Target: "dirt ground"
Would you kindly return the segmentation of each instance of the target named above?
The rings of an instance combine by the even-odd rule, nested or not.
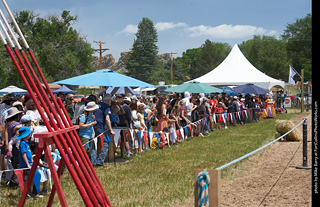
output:
[[[240,168],[235,170],[235,175],[233,179],[222,179],[221,206],[225,207],[228,206],[243,206],[250,207],[267,206],[288,207],[297,206],[302,207],[307,206],[311,206],[312,176],[312,170],[296,169],[296,166],[302,165],[302,142],[290,142],[278,141],[263,151],[251,157],[242,164]],[[312,160],[311,153],[312,143],[308,141],[308,165],[311,165]],[[311,117],[307,120],[308,126],[308,140],[311,140]],[[294,117],[293,123],[298,124],[306,114],[305,114]],[[302,131],[302,126],[297,128]]]

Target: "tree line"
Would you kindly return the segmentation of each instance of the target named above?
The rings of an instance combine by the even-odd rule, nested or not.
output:
[[[301,69],[305,69],[305,80],[311,79],[312,71],[312,18],[310,13],[305,17],[297,20],[293,23],[287,25],[279,39],[274,36],[256,35],[252,38],[239,44],[240,49],[248,60],[258,69],[271,77],[288,81],[289,63],[300,73]],[[171,60],[165,64],[161,65],[157,59],[158,49],[157,44],[157,32],[151,20],[144,17],[138,26],[138,30],[133,44],[132,51],[126,66],[127,74],[142,80],[155,84],[159,81],[165,81],[168,85],[171,81]],[[181,57],[177,57],[174,61],[173,67],[174,83],[179,84],[183,82],[197,78],[207,73],[219,65],[227,56],[231,50],[231,46],[227,43],[215,42],[207,39],[200,47],[186,50]]]
[[[69,11],[64,10],[60,15],[54,14],[43,18],[31,11],[20,11],[15,14],[17,22],[19,25],[35,55],[48,81],[51,82],[87,73],[94,71],[91,65],[93,58],[92,56],[94,52],[92,47],[78,31],[71,26],[77,22],[77,16],[71,16]],[[288,80],[289,64],[291,64],[299,73],[302,68],[305,69],[305,79],[310,81],[312,73],[312,17],[309,13],[307,16],[287,25],[279,39],[274,36],[256,36],[238,45],[240,49],[248,60],[257,68],[269,76],[286,81]],[[151,83],[156,84],[160,81],[165,81],[167,85],[171,83],[171,59],[166,63],[161,63],[158,58],[158,48],[157,43],[158,39],[158,35],[153,23],[149,18],[144,17],[138,25],[138,30],[132,46],[130,55],[126,65],[126,75]],[[224,60],[231,50],[231,46],[227,43],[215,42],[208,39],[198,48],[188,49],[181,56],[174,59],[173,64],[173,71],[174,83],[177,84],[202,76],[216,67]],[[0,56],[0,89],[9,85],[15,85],[23,88],[23,84],[4,47]]]

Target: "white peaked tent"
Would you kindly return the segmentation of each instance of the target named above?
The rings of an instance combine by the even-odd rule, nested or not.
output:
[[[194,80],[203,83],[210,85],[216,86],[241,85],[249,83],[252,83],[257,86],[265,89],[270,90],[274,86],[279,86],[284,88],[284,82],[270,77],[260,71],[253,66],[246,58],[242,53],[236,43],[231,51],[224,61],[218,66],[214,69],[208,73]]]

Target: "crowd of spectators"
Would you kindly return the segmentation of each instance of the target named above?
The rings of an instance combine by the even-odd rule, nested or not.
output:
[[[199,136],[206,136],[215,129],[220,129],[227,128],[227,124],[217,115],[218,119],[214,123],[209,117],[218,114],[239,112],[253,108],[264,108],[268,97],[264,95],[257,96],[253,94],[230,96],[226,93],[209,95],[199,94],[177,93],[168,96],[163,96],[159,95],[146,98],[142,96],[138,97],[131,94],[115,94],[117,95],[104,94],[102,98],[92,94],[84,98],[79,102],[75,103],[71,94],[64,94],[60,93],[56,96],[62,100],[65,105],[66,110],[73,123],[79,125],[78,135],[91,161],[93,166],[103,166],[106,158],[110,141],[110,137],[115,135],[114,129],[130,130],[134,133],[120,133],[119,142],[121,157],[128,158],[134,155],[138,156],[143,150],[147,150],[159,148],[164,148],[168,142],[151,136],[152,132],[171,133],[175,135],[175,141],[169,140],[170,144],[182,142],[181,134],[177,136],[176,131],[188,125],[188,137]],[[10,168],[31,168],[28,162],[32,163],[32,159],[25,159],[24,156],[29,150],[26,146],[25,141],[32,148],[36,148],[38,140],[33,139],[33,135],[47,130],[39,113],[33,101],[28,93],[24,96],[16,96],[12,94],[7,94],[2,98],[0,106],[0,145],[1,149],[0,162],[0,171]],[[96,138],[103,139],[103,147],[98,155],[98,150],[91,140]],[[198,128],[195,122],[204,119],[203,127]],[[231,125],[244,124],[241,120],[234,119]],[[137,132],[148,135],[148,139],[140,139]],[[8,183],[14,182],[14,178],[5,176]],[[26,136],[18,135],[21,128]],[[43,188],[43,193],[47,192],[46,183]],[[29,129],[30,133],[25,132],[25,126]],[[25,147],[19,147],[23,141]],[[45,158],[42,163],[46,165]]]

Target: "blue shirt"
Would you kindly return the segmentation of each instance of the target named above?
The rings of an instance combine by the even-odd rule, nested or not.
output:
[[[93,126],[89,126],[91,127],[83,128],[84,129],[79,129],[79,136],[86,137],[84,138],[92,139],[93,137]],[[85,114],[81,114],[79,117],[79,122],[83,122],[84,124],[88,124],[94,121],[93,117],[92,119],[92,114],[88,115],[87,118],[87,122],[86,119]]]
[[[22,153],[26,153],[26,155],[29,165],[32,166],[32,154],[30,148],[29,143],[23,140],[21,140],[19,147],[19,167],[22,168],[27,168],[27,165],[24,160],[22,156]]]
[[[117,119],[119,118],[118,114],[114,114],[112,113],[109,115],[110,119],[112,125],[117,124]]]
[[[94,127],[99,128],[104,130],[106,125],[106,117],[107,115],[111,115],[110,107],[107,103],[103,102],[100,102],[96,104],[100,106],[95,112],[93,112],[95,116],[95,119],[97,123]]]

